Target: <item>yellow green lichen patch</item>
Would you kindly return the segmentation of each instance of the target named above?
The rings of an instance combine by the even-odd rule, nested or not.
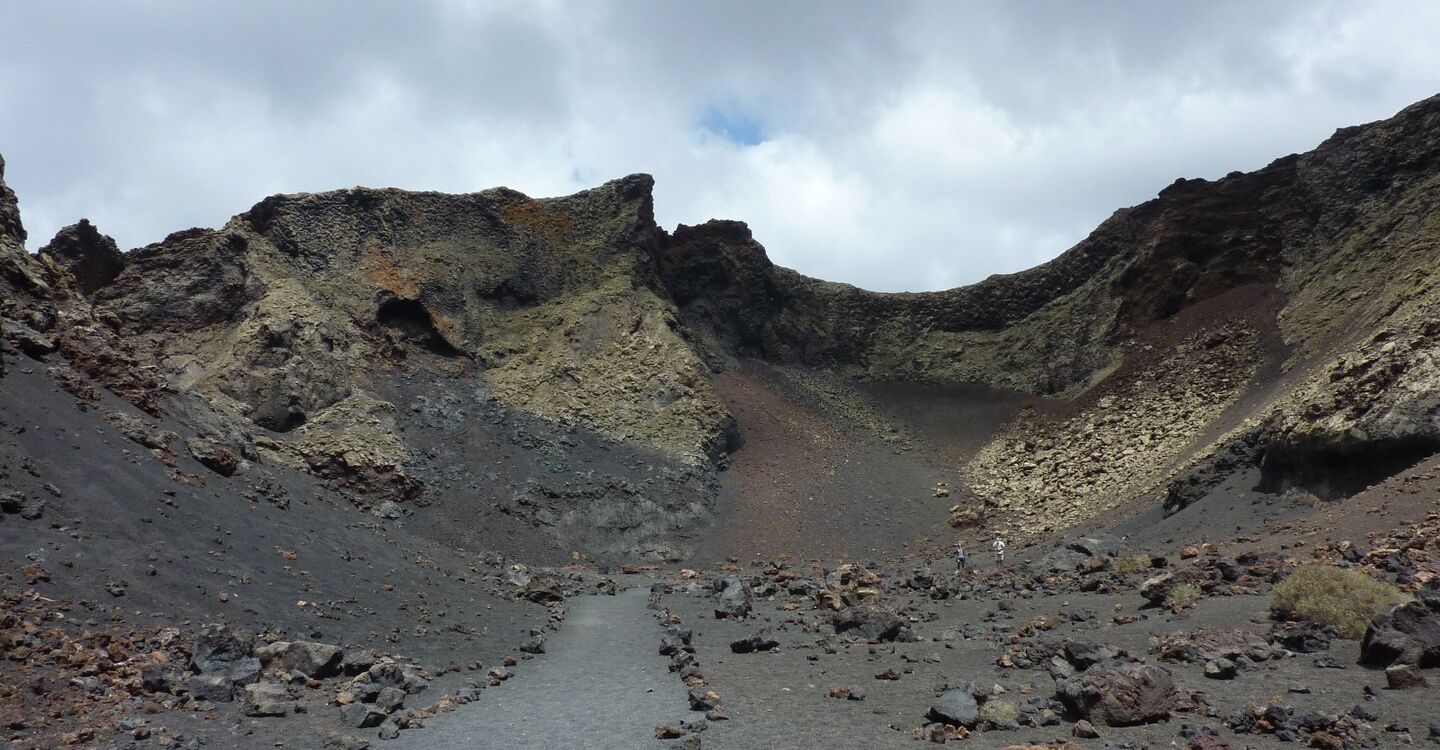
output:
[[[704,461],[704,443],[716,433],[727,412],[710,389],[705,366],[673,328],[674,320],[668,307],[647,290],[634,290],[626,279],[615,279],[593,291],[512,313],[499,321],[481,352],[493,365],[484,375],[494,392],[510,405],[548,419],[586,425],[618,440],[632,440],[688,461]]]

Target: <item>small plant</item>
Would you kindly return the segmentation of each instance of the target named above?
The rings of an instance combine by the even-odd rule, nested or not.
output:
[[[1165,601],[1166,605],[1176,610],[1186,609],[1194,605],[1201,597],[1203,592],[1195,585],[1191,583],[1182,583],[1175,586],[1170,592]]]
[[[1147,570],[1151,567],[1149,559],[1143,556],[1129,556],[1116,559],[1112,566],[1114,571],[1124,574],[1129,574],[1138,573]]]
[[[1010,701],[992,699],[979,706],[979,717],[981,721],[996,727],[1007,727],[1014,726],[1018,719],[1019,709],[1017,705]]]
[[[1372,617],[1384,607],[1406,601],[1406,596],[1394,585],[1380,581],[1357,571],[1319,564],[1308,564],[1299,567],[1272,589],[1270,604],[1271,614],[1280,619],[1309,621],[1332,626],[1342,638],[1357,639],[1363,636]]]

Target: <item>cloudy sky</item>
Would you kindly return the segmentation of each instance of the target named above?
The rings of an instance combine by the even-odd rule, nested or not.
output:
[[[882,290],[941,289],[1032,266],[1066,249],[1117,208],[1145,200],[1177,177],[1214,177],[1312,147],[1338,127],[1378,119],[1440,90],[1440,2],[938,2],[934,3],[416,0],[190,2],[150,0],[11,2],[0,14],[0,146],[35,249],[61,226],[87,216],[127,248],[152,242],[179,228],[218,225],[267,194],[366,185],[464,192],[503,184],[536,196],[566,194],[633,171],[655,174],[657,217],[666,228],[716,217],[746,219],[777,262],[813,275]]]

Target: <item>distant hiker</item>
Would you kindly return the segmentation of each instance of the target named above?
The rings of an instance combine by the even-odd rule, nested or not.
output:
[[[1006,545],[1003,540],[998,537],[991,543],[991,548],[995,556],[997,567],[1003,567]]]
[[[966,570],[967,564],[967,556],[964,548],[958,541],[953,547],[954,558],[956,566],[957,572]]]

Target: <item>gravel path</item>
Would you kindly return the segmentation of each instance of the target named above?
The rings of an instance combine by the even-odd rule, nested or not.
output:
[[[513,678],[500,687],[486,689],[478,701],[427,721],[424,729],[403,732],[400,738],[383,746],[397,750],[466,750],[500,748],[511,750],[570,747],[598,750],[640,750],[664,747],[667,743],[654,739],[654,726],[690,718],[682,682],[667,670],[666,659],[656,652],[661,629],[647,609],[648,589],[630,588],[614,596],[585,596],[570,600],[565,626],[549,637],[546,654],[520,664]]]

